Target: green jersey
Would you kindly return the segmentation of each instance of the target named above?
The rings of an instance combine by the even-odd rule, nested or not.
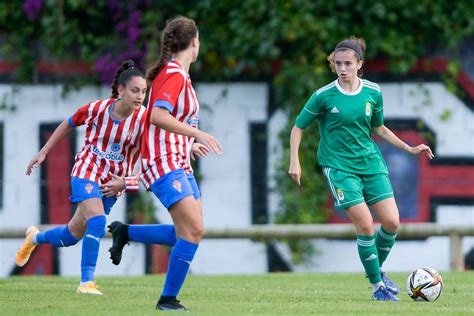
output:
[[[320,132],[320,141],[318,149],[318,159],[320,165],[358,174],[365,174],[388,173],[386,164],[376,144],[372,138],[372,127],[380,127],[383,123],[383,102],[380,87],[376,84],[361,78],[359,88],[353,92],[344,91],[337,80],[321,88],[314,93],[307,102],[297,118],[295,124],[298,128],[305,129],[313,120],[317,119]]]

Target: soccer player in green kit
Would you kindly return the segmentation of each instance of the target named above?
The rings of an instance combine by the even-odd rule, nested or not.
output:
[[[339,76],[336,80],[316,91],[307,102],[297,118],[290,137],[290,159],[289,174],[296,184],[300,186],[301,170],[299,159],[299,148],[303,131],[312,121],[317,120],[320,133],[320,141],[318,149],[318,160],[333,197],[335,207],[344,209],[356,229],[359,256],[369,280],[373,287],[373,298],[380,301],[398,301],[396,295],[400,293],[400,289],[380,268],[387,257],[395,241],[399,224],[399,213],[394,197],[386,163],[372,137],[373,133],[402,151],[416,155],[425,152],[431,160],[434,156],[430,148],[423,143],[413,148],[401,140],[383,124],[383,101],[380,88],[377,84],[360,78],[364,61],[365,41],[360,38],[351,37],[340,42],[328,58],[331,69]],[[373,208],[381,223],[381,228],[375,232],[372,216],[368,206]]]

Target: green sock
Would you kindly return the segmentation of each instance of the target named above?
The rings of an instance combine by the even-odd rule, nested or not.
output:
[[[363,235],[357,235],[357,239],[358,249],[359,256],[371,284],[375,284],[381,282],[380,267],[378,259],[378,254],[377,249],[375,243],[375,234],[369,236]]]
[[[380,268],[388,256],[390,252],[393,245],[394,245],[397,234],[397,232],[391,233],[393,232],[388,232],[382,227],[380,227],[376,236],[375,243],[375,244],[377,248],[379,258],[379,262]]]

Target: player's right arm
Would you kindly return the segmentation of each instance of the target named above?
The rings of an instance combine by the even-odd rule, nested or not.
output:
[[[58,126],[46,143],[41,149],[33,158],[29,163],[26,170],[26,175],[30,175],[32,172],[32,168],[38,168],[45,159],[50,150],[58,144],[73,128],[69,123],[67,119]]]
[[[301,177],[301,168],[299,160],[299,149],[302,136],[303,130],[295,125],[292,129],[290,137],[290,164],[288,173],[294,182],[299,186]]]
[[[291,132],[290,139],[290,164],[289,168],[288,173],[294,182],[298,185],[300,185],[301,175],[301,168],[299,160],[299,149],[304,129],[314,121],[318,116],[319,111],[318,108],[317,94],[315,92],[304,106],[297,118]]]
[[[89,103],[89,104],[81,107],[69,118],[63,121],[55,130],[44,146],[42,148],[33,158],[29,163],[26,170],[26,175],[30,175],[32,172],[32,168],[38,168],[45,159],[50,150],[54,147],[73,129],[78,126],[83,125],[93,119],[97,112],[98,106],[94,106],[93,104]]]

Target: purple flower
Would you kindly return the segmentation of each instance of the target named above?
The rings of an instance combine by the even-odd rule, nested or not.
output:
[[[37,16],[43,5],[42,0],[25,0],[23,5],[23,9],[29,20],[32,21],[36,20]]]
[[[129,25],[128,32],[128,36],[129,46],[131,46],[136,43],[137,40],[141,34],[141,29],[137,26],[135,26]]]
[[[116,24],[116,30],[120,32],[122,32],[126,31],[127,27],[127,25],[125,21],[122,21]]]
[[[105,84],[111,84],[115,76],[116,69],[118,68],[119,64],[113,57],[110,53],[107,54],[96,59],[95,68],[98,73],[99,73],[101,82]]]
[[[109,9],[113,10],[117,8],[118,8],[119,5],[118,0],[108,0],[108,5]]]
[[[146,60],[147,50],[146,45],[140,44],[139,40],[143,32],[140,25],[142,15],[141,10],[137,8],[143,5],[148,8],[152,5],[152,1],[146,0],[133,0],[126,2],[122,2],[118,0],[109,0],[107,2],[109,11],[115,24],[115,31],[121,38],[126,36],[126,40],[122,41],[118,47],[122,47],[124,52],[118,55],[112,52],[104,54],[96,59],[95,68],[100,77],[102,84],[108,84],[112,83],[119,65],[125,60],[130,59],[134,60],[138,69],[146,71]]]
[[[129,44],[129,46],[134,46],[137,40],[141,34],[141,30],[139,24],[141,16],[141,12],[137,10],[132,12],[129,17],[128,29],[127,36]]]

